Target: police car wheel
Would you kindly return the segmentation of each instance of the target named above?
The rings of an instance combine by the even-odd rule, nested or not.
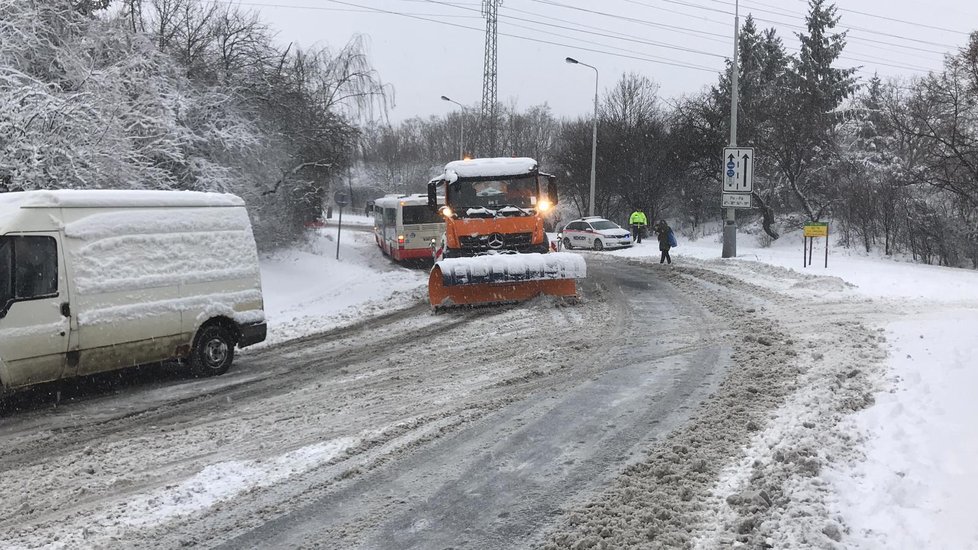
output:
[[[563,240],[563,246],[564,248],[569,250],[573,248],[571,241],[567,236]]]
[[[593,249],[596,251],[600,251],[604,249],[603,244],[601,240],[599,239],[595,239],[593,245]]]

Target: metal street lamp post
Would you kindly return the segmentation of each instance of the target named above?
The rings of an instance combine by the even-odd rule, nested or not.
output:
[[[591,167],[590,180],[589,216],[594,216],[595,192],[596,168],[597,123],[598,119],[598,71],[596,67],[579,61],[570,57],[566,57],[565,62],[572,64],[579,64],[590,68],[595,71],[595,83],[594,106],[592,142]]]
[[[459,106],[461,110],[459,126],[460,127],[459,150],[459,158],[464,160],[464,123],[465,107],[460,103],[442,94],[441,99],[455,104]]]

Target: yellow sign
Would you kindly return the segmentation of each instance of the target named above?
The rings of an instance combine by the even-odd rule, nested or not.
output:
[[[804,237],[828,237],[828,222],[809,222],[804,225]]]

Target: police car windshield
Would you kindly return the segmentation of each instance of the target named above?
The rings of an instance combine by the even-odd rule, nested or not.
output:
[[[613,222],[606,220],[599,220],[590,222],[592,227],[597,230],[616,229],[620,227]]]

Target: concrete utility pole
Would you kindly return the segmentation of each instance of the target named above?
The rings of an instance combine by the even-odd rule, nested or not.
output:
[[[737,145],[737,120],[739,84],[738,52],[739,46],[739,0],[735,0],[734,50],[732,64],[731,87],[731,114],[729,147],[734,149]],[[726,217],[723,226],[722,258],[736,257],[736,221],[734,208],[726,208]]]

